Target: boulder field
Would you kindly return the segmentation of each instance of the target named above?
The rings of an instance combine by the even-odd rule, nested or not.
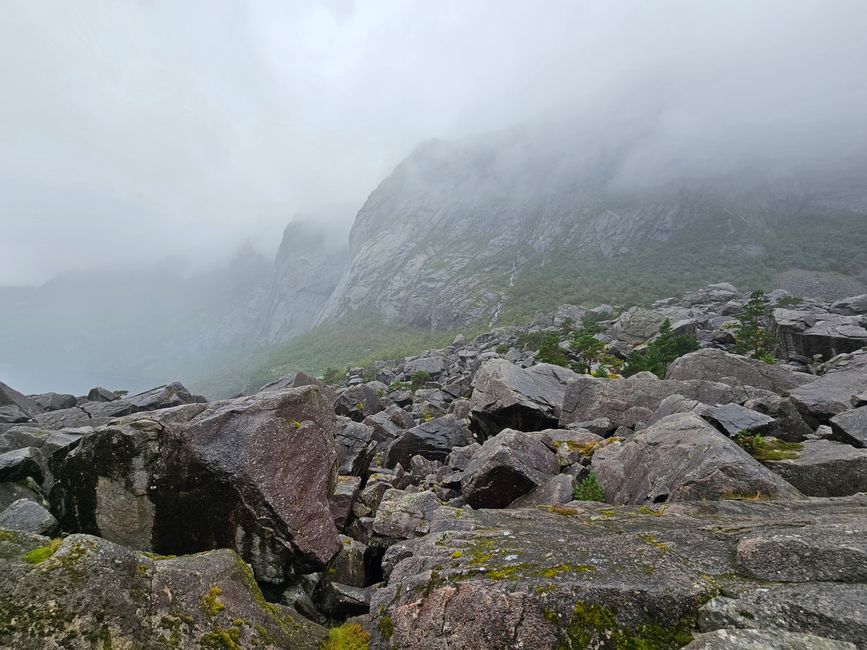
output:
[[[349,370],[336,386],[299,372],[276,379],[252,394],[211,403],[175,382],[134,396],[97,386],[84,397],[55,393],[26,395],[0,383],[0,648],[321,648],[337,626],[352,625],[359,647],[443,649],[867,648],[867,353],[861,340],[867,302],[858,296],[830,305],[773,292],[764,325],[776,335],[775,362],[735,354],[731,323],[748,299],[729,284],[720,284],[648,307],[589,309],[567,305],[527,326],[503,328],[423,354]],[[667,369],[621,377],[610,369],[652,343],[666,319],[675,331],[694,336],[699,348],[668,363]],[[577,365],[567,321],[591,318],[608,367]],[[526,341],[556,342],[565,362],[554,363]]]

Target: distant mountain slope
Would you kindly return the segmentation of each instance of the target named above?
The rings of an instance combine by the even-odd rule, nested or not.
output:
[[[188,381],[208,376],[229,362],[241,360],[258,348],[284,342],[309,329],[339,279],[345,255],[342,242],[307,223],[293,222],[287,226],[276,259],[268,260],[250,249],[240,252],[234,259],[209,271],[190,274],[169,264],[123,273],[92,272],[63,275],[40,287],[0,288],[0,378],[28,390],[83,391],[97,383],[135,391],[176,379]]]
[[[357,309],[372,310],[387,320],[443,330],[476,323],[514,322],[565,301],[645,302],[725,278],[746,286],[770,285],[777,273],[793,269],[840,273],[862,284],[867,268],[867,182],[856,165],[793,170],[728,168],[724,172],[693,178],[669,178],[648,183],[623,182],[622,168],[629,155],[629,139],[611,147],[592,139],[585,152],[574,139],[558,139],[521,130],[455,143],[432,141],[417,148],[369,197],[350,232],[350,262],[319,318],[319,323],[343,317]]]

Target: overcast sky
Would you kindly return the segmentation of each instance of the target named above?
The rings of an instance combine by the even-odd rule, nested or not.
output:
[[[860,0],[593,1],[339,0],[317,2],[201,0],[5,0],[0,21],[0,284],[38,283],[68,269],[115,267],[184,256],[199,264],[227,257],[246,241],[268,255],[276,250],[283,226],[296,214],[335,221],[334,232],[345,230],[368,194],[418,142],[433,137],[451,139],[551,117],[586,119],[617,104],[657,115],[661,130],[686,134],[706,148],[733,142],[731,127],[752,147],[771,131],[778,145],[799,133],[807,143],[837,129],[826,143],[860,145],[864,139],[840,139],[840,126],[864,126],[867,88],[867,3]]]

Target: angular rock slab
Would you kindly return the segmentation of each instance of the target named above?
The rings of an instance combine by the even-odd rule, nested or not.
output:
[[[398,462],[405,468],[409,467],[411,458],[416,455],[433,460],[444,460],[453,448],[467,446],[474,442],[473,436],[460,420],[453,415],[446,415],[427,422],[422,423],[406,431],[396,440],[391,444],[386,455],[385,467],[394,467]]]
[[[793,527],[808,525],[819,529],[830,524],[863,529],[867,497],[782,503],[734,502],[677,503],[659,510],[585,503],[553,510],[464,510],[459,517],[452,508],[441,508],[432,515],[430,535],[391,546],[383,559],[388,585],[374,592],[371,607],[372,648],[466,649],[501,648],[674,648],[689,644],[701,606],[722,592],[748,595],[754,590],[787,586],[771,582],[756,584],[755,580],[741,574],[735,561],[737,545],[746,534],[771,536],[790,532]],[[806,602],[814,592],[819,598],[829,583],[796,584]],[[843,607],[845,621],[867,611],[857,600]],[[864,592],[865,584],[839,586]],[[833,639],[842,635],[812,631]]]
[[[655,411],[666,398],[676,395],[708,405],[733,403],[741,404],[749,399],[765,396],[770,392],[747,386],[730,386],[724,383],[699,380],[661,380],[648,373],[641,373],[625,379],[611,380],[582,376],[569,384],[564,397],[560,426],[607,417],[613,427],[623,426],[632,427],[639,421],[647,422],[651,418],[647,411]]]
[[[507,427],[527,431],[534,431],[557,426],[567,382],[577,378],[577,374],[565,368],[549,364],[538,364],[528,369],[522,368],[504,359],[492,359],[483,363],[473,378],[473,392],[470,402],[471,414],[475,429],[487,437],[495,435]]]
[[[195,404],[133,416],[96,429],[65,457],[52,465],[57,481],[51,496],[53,509],[65,530],[92,533],[135,548],[169,554],[183,554],[224,547],[234,549],[253,566],[258,580],[279,583],[291,576],[294,568],[314,570],[323,568],[337,551],[337,531],[328,505],[336,474],[335,417],[329,403],[315,386],[279,391],[208,404]]]
[[[461,481],[461,490],[468,503],[475,508],[487,507],[502,508],[548,480],[560,471],[554,452],[536,435],[507,429],[486,441],[472,458],[464,471]]]
[[[779,499],[799,499],[803,497],[794,487],[763,466],[735,443],[698,416],[690,414],[676,414],[663,418],[621,444],[609,445],[593,455],[592,466],[609,502],[619,504],[638,504],[754,496]]]
[[[296,615],[292,610],[265,602],[249,568],[234,552],[226,549],[171,559],[155,559],[100,538],[84,535],[71,535],[57,545],[45,537],[0,531],[0,647],[30,650],[59,647],[86,650],[93,648],[202,648],[280,647],[313,650],[319,648],[326,634],[324,629]]]
[[[803,443],[798,457],[793,459],[766,461],[765,465],[807,496],[831,497],[846,496],[867,491],[867,450],[828,440],[808,440]]]
[[[867,351],[846,355],[831,362],[834,366],[815,381],[792,390],[790,396],[801,412],[823,423],[838,414],[856,407],[856,396],[867,391]]]
[[[852,410],[842,412],[830,419],[830,425],[832,429],[834,439],[861,448],[867,447],[867,406],[862,406]]]
[[[782,367],[712,348],[707,348],[686,354],[671,363],[666,371],[666,379],[675,380],[700,380],[720,382],[735,386],[747,385],[780,394],[784,394],[791,389],[814,381],[817,377],[808,374],[795,372]]]
[[[855,645],[848,642],[834,640],[809,634],[786,632],[776,630],[732,629],[721,629],[697,635],[689,645],[685,646],[684,650],[858,650]]]

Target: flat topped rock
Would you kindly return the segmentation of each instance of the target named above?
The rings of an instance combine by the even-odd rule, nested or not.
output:
[[[784,393],[794,388],[814,381],[817,377],[808,374],[795,372],[779,366],[712,348],[706,348],[685,355],[675,360],[668,367],[666,378],[676,380],[696,380],[717,381],[731,385],[747,385],[778,393]]]
[[[528,649],[650,647],[680,647],[690,642],[701,604],[722,593],[748,595],[784,584],[770,579],[759,584],[738,562],[738,544],[745,539],[773,539],[778,535],[798,536],[803,526],[816,532],[829,527],[863,537],[867,531],[867,495],[845,499],[823,499],[786,503],[744,501],[679,503],[664,507],[618,507],[587,503],[528,510],[456,510],[442,507],[430,516],[430,535],[394,545],[385,554],[387,585],[375,591],[371,604],[373,647],[466,648],[520,647]],[[828,627],[839,621],[841,629],[814,632],[832,639],[851,637],[854,617],[859,614],[867,621],[867,603],[855,598],[828,619]],[[780,562],[797,561],[801,567],[835,561],[813,537],[803,534],[803,544],[815,547],[814,557],[781,556]],[[816,582],[806,573],[798,584],[804,601],[822,593],[828,582]],[[863,581],[839,586],[867,594]],[[723,622],[703,628],[707,631],[725,626]],[[781,624],[778,629],[801,632]]]

